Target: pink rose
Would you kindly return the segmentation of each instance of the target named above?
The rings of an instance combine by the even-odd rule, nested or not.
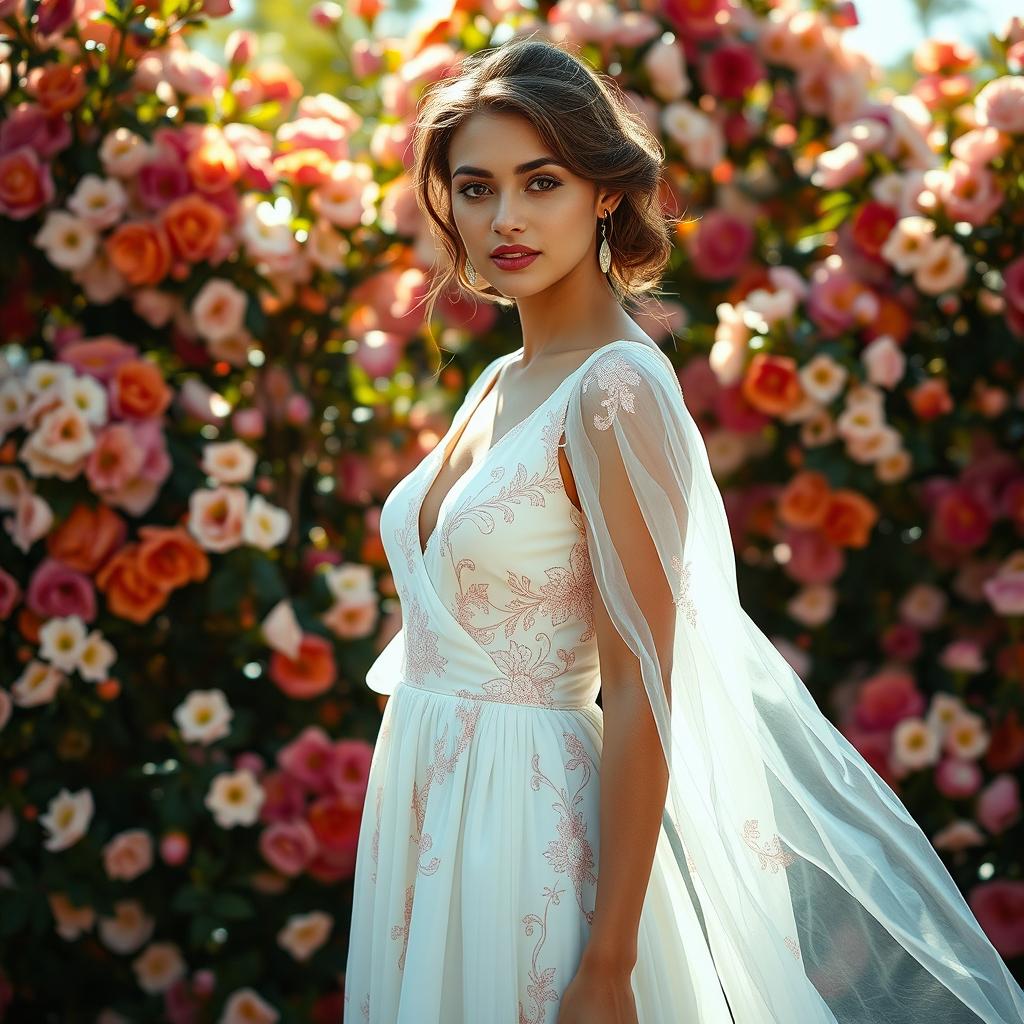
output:
[[[262,411],[256,408],[246,408],[235,411],[231,418],[232,429],[239,438],[248,439],[257,439],[263,437],[265,433],[265,419]]]
[[[310,8],[309,15],[311,23],[317,28],[328,30],[335,28],[342,18],[343,10],[340,5],[329,0],[320,0]],[[363,44],[363,53],[367,52],[371,44],[369,40],[360,40]],[[367,75],[357,73],[357,77],[367,77]]]
[[[807,312],[816,325],[830,338],[869,323],[877,316],[879,308],[878,300],[874,293],[846,269],[823,267],[814,273],[807,301]]]
[[[718,20],[718,14],[724,14],[730,10],[729,0],[706,0],[700,3],[694,3],[687,0],[666,0],[660,11],[678,31],[677,35],[684,39],[696,41],[711,39],[722,33],[722,28]]]
[[[716,397],[713,407],[715,416],[723,428],[743,434],[757,434],[772,420],[769,416],[755,408],[742,394],[742,381],[734,386],[722,387]]]
[[[705,91],[716,97],[724,99],[741,99],[755,85],[765,78],[765,68],[754,49],[740,43],[727,43],[716,48],[701,66],[701,78]]]
[[[935,785],[941,794],[951,799],[960,799],[969,797],[976,793],[982,784],[983,778],[982,770],[976,762],[953,756],[945,756],[935,768]]]
[[[32,148],[41,159],[49,159],[68,147],[72,140],[70,124],[63,115],[47,115],[39,105],[24,101],[8,113],[0,124],[0,154],[8,153],[25,146]]]
[[[938,194],[952,220],[964,220],[975,226],[983,226],[1003,203],[1004,194],[991,171],[981,166],[954,159],[946,169]]]
[[[689,91],[691,84],[687,76],[685,61],[681,44],[677,39],[670,43],[659,39],[647,50],[643,59],[643,65],[650,81],[651,89],[658,98],[664,102],[670,102],[681,98]]]
[[[0,157],[0,214],[4,214],[14,220],[24,220],[53,200],[54,186],[49,164],[41,162],[36,152],[28,147],[24,146]]]
[[[281,125],[277,132],[277,139],[284,149],[289,150],[310,148],[320,150],[333,160],[344,160],[349,156],[348,133],[346,128],[333,119],[325,117],[301,117]]]
[[[933,847],[940,850],[959,851],[984,844],[985,840],[983,833],[973,822],[965,820],[957,820],[935,834],[932,838]]]
[[[1021,805],[1019,783],[1016,777],[1006,772],[997,776],[982,790],[977,799],[976,808],[977,819],[990,833],[1000,834],[1019,821],[1021,816]]]
[[[142,166],[138,176],[138,193],[144,204],[151,210],[160,210],[175,200],[185,196],[190,190],[191,186],[188,174],[184,166],[176,157],[166,153],[162,153]]]
[[[968,903],[988,937],[1000,955],[1007,959],[1024,955],[1024,882],[995,880],[974,886],[968,894]]]
[[[954,140],[950,147],[953,157],[970,165],[982,165],[990,163],[995,157],[1002,155],[1009,146],[1010,140],[996,128],[990,126],[969,130]]]
[[[47,557],[35,570],[30,580],[26,597],[26,604],[34,614],[44,619],[77,615],[86,623],[95,621],[97,613],[95,591],[92,582],[88,576],[72,569],[56,559]]]
[[[136,442],[133,430],[126,423],[113,423],[104,427],[96,437],[96,443],[86,460],[85,474],[93,491],[99,495],[124,488],[139,475],[142,466],[144,454]]]
[[[288,424],[300,427],[309,423],[312,415],[312,404],[306,395],[294,392],[286,401],[285,419]]]
[[[895,623],[886,629],[882,635],[881,645],[886,656],[892,659],[905,662],[911,661],[919,655],[923,646],[919,631],[908,623]]]
[[[724,210],[712,209],[703,218],[691,244],[691,255],[696,272],[705,279],[719,281],[736,276],[749,257],[755,241],[755,233],[750,225]]]
[[[988,579],[983,585],[983,591],[993,609],[997,614],[1005,616],[1019,616],[1024,614],[1024,571],[1004,571]]]
[[[100,381],[106,383],[113,379],[118,369],[122,364],[132,362],[138,359],[138,349],[113,335],[107,334],[71,342],[61,349],[59,360],[69,364],[80,374],[89,374]]]
[[[310,824],[303,819],[289,822],[277,822],[268,826],[261,834],[258,842],[260,853],[268,864],[282,874],[293,877],[301,873],[310,862],[317,852],[318,846],[315,834]]]
[[[988,125],[1005,132],[1015,134],[1024,132],[1024,78],[1017,76],[1003,76],[987,83],[978,94],[975,100],[976,115],[980,125]]]
[[[867,729],[886,729],[892,727],[905,718],[922,714],[925,708],[925,698],[917,688],[913,676],[908,672],[898,669],[881,670],[869,679],[861,688],[856,709],[856,717],[859,724]]]
[[[941,543],[966,550],[973,550],[982,546],[988,539],[992,525],[991,514],[984,504],[960,486],[955,485],[939,496],[933,507],[933,517],[930,525],[935,534],[935,538]]]
[[[831,583],[841,575],[845,565],[845,556],[842,549],[829,542],[820,530],[812,530],[789,528],[784,533],[784,541],[790,548],[791,556],[783,565],[784,572],[796,582],[806,585]]]
[[[334,757],[334,748],[330,738],[320,726],[307,726],[293,741],[282,748],[277,755],[277,761],[281,768],[315,792],[323,793],[331,790],[333,781],[332,772]]]
[[[142,829],[132,829],[121,832],[110,839],[103,848],[104,867],[110,879],[132,880],[148,870],[153,865],[153,843],[150,834]]]
[[[952,672],[959,672],[976,673],[983,670],[987,666],[979,644],[971,640],[961,639],[949,643],[941,652],[938,659],[940,664]]]
[[[357,739],[338,740],[334,745],[329,773],[333,790],[343,798],[360,805],[364,801],[373,751],[373,746],[365,741]]]
[[[35,26],[40,35],[45,37],[62,33],[71,23],[74,18],[76,10],[76,0],[42,0],[37,9],[36,15],[37,21]]]
[[[22,596],[22,591],[16,579],[0,567],[0,621],[9,618]]]
[[[267,824],[283,821],[290,821],[304,814],[306,805],[305,787],[301,781],[285,771],[270,771],[260,780],[265,796],[260,809],[260,820]]]
[[[865,367],[869,382],[890,390],[903,378],[906,366],[906,358],[900,346],[889,335],[881,335],[869,343],[861,353],[861,360]]]
[[[171,866],[180,866],[187,859],[191,848],[189,838],[185,833],[178,831],[172,831],[165,834],[160,841],[160,856],[165,863]]]

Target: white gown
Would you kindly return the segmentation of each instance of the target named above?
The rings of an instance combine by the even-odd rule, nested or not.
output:
[[[557,456],[571,384],[593,360],[595,351],[538,408],[501,437],[445,497],[424,554],[419,549],[418,518],[422,500],[456,437],[513,353],[495,359],[473,383],[445,438],[389,495],[381,514],[382,539],[401,599],[404,627],[379,656],[366,677],[372,689],[390,694],[373,756],[355,866],[354,900],[345,983],[345,1024],[555,1024],[563,992],[574,976],[590,932],[600,868],[599,823],[603,713],[595,702],[601,683],[592,611],[593,578],[582,518],[563,488]],[[732,1024],[731,1016],[690,890],[663,824],[640,923],[637,963],[631,981],[641,1024]]]

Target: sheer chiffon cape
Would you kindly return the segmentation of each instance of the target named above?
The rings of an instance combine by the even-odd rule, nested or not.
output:
[[[740,606],[728,520],[700,432],[686,407],[676,372],[665,354],[628,341],[600,356],[571,392],[565,420],[565,447],[584,514],[594,578],[614,625],[637,658],[671,772],[665,812],[682,871],[689,869],[718,973],[737,1023],[774,1021],[787,1024],[980,1021],[1003,1024],[1024,1020],[1024,993],[982,930],[939,856],[895,793],[821,712],[796,672]]]
[[[937,853],[898,797],[820,710],[796,672],[740,606],[730,529],[701,435],[685,404],[674,366],[664,354],[645,344],[620,340],[604,347],[569,390],[563,442],[583,511],[594,582],[616,628],[637,659],[670,771],[664,820],[680,871],[689,877],[715,965],[737,1024],[904,1024],[908,1022],[1018,1024],[1024,1019],[1024,993],[986,936]],[[373,666],[376,674],[394,673],[401,662],[401,631]]]

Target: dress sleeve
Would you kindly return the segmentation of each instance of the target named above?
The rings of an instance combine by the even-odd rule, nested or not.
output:
[[[703,439],[685,404],[674,366],[662,352],[635,342],[618,342],[599,353],[570,389],[564,424],[564,445],[584,518],[593,579],[617,632],[637,659],[670,772],[663,825],[699,916],[724,991],[736,1022],[848,1024],[913,1021],[1010,1023],[1024,1019],[1024,994],[979,925],[937,853],[895,793],[821,712],[802,680],[740,605],[733,547],[721,493],[712,475]]]

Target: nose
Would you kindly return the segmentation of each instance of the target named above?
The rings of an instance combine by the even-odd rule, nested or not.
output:
[[[522,230],[522,220],[510,198],[507,196],[498,200],[496,211],[492,220],[492,230],[499,235],[506,235],[511,232],[517,232]]]

